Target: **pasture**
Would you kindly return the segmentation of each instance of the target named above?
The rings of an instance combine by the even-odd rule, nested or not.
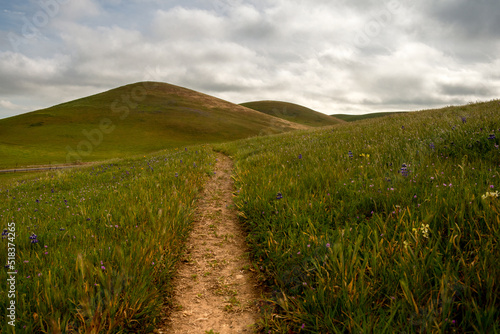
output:
[[[16,333],[85,333],[150,332],[158,321],[176,261],[183,249],[183,243],[190,229],[190,221],[196,199],[215,162],[215,155],[211,149],[201,146],[194,149],[175,149],[137,158],[111,161],[78,170],[46,173],[31,180],[20,181],[14,186],[2,187],[0,194],[0,225],[3,231],[0,252],[3,268],[0,275],[0,312],[6,316],[10,300],[16,300]],[[15,298],[8,298],[7,277],[15,277]],[[0,329],[2,333],[9,333],[13,327],[3,320]],[[11,254],[15,260],[6,263]]]
[[[237,205],[249,234],[247,239],[266,285],[271,286],[273,306],[265,318],[264,332],[282,333],[391,333],[498,333],[500,329],[500,270],[497,264],[500,257],[500,199],[497,192],[500,187],[500,102],[492,102],[405,114],[382,119],[361,121],[329,128],[240,141],[216,146],[236,160]]]
[[[190,229],[191,219],[199,195],[216,162],[214,150],[227,154],[234,160],[235,200],[241,221],[248,233],[247,239],[255,269],[269,293],[262,308],[261,332],[269,333],[499,333],[500,329],[500,269],[497,264],[500,254],[500,172],[500,101],[482,103],[399,115],[277,135],[263,136],[220,144],[191,146],[167,150],[139,157],[113,160],[71,171],[45,173],[13,183],[4,182],[0,187],[0,227],[3,232],[0,259],[7,265],[0,275],[0,312],[7,315],[10,272],[15,272],[16,330],[21,333],[150,333],[159,320],[162,306],[169,303],[170,283]],[[0,331],[8,333],[11,328],[5,320]]]

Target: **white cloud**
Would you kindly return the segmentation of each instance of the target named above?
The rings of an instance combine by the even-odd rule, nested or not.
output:
[[[97,1],[91,0],[64,0],[60,6],[60,11],[59,18],[64,21],[73,21],[80,20],[86,18],[95,17],[100,15],[104,12],[101,7]]]
[[[14,116],[19,114],[22,113],[28,112],[32,110],[33,109],[24,104],[18,104],[9,100],[0,99],[0,119],[3,118]]]
[[[0,45],[0,97],[0,100],[29,105],[50,105],[145,79],[149,69],[155,69],[157,79],[207,93],[239,103],[251,100],[266,99],[288,100],[326,113],[417,109],[498,97],[500,85],[500,64],[495,55],[500,51],[496,15],[500,9],[500,4],[492,0],[480,0],[473,9],[466,0],[436,4],[430,1],[389,0],[382,2],[363,0],[277,0],[214,0],[158,1],[85,0],[79,1],[60,0],[60,6],[47,25],[40,28],[40,36],[29,40],[16,51],[6,51],[9,45]],[[486,17],[482,22],[468,22],[467,10],[475,17]],[[25,0],[19,0],[26,6],[34,6],[30,13],[36,13],[41,7]],[[10,31],[0,31],[0,44],[4,41]],[[0,106],[0,111],[6,108],[5,103]]]
[[[22,110],[27,110],[25,107],[18,105],[15,104],[10,101],[4,100],[0,100],[0,107],[5,109],[13,111]]]
[[[51,58],[45,58],[29,57],[20,53],[8,52],[0,52],[0,76],[2,79],[0,82],[0,94],[11,93],[19,89],[27,87],[40,85],[46,82],[56,81],[60,79],[62,71],[64,72],[70,60],[68,56],[62,55],[55,55]]]
[[[168,40],[169,42],[189,40],[195,42],[200,40],[209,39],[223,38],[229,26],[225,26],[223,18],[218,16],[214,13],[203,10],[195,9],[189,9],[181,7],[177,7],[167,11],[161,10],[157,11],[151,28],[152,35],[161,40]]]

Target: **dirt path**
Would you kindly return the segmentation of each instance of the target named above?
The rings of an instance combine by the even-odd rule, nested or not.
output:
[[[227,157],[219,153],[215,170],[216,174],[208,181],[198,207],[192,232],[187,244],[187,250],[178,269],[178,274],[174,281],[174,308],[168,320],[157,332],[162,333],[204,334],[209,333],[253,333],[253,326],[259,317],[257,301],[261,296],[253,278],[244,238],[244,234],[240,226],[233,203],[233,183],[231,177],[232,161]]]

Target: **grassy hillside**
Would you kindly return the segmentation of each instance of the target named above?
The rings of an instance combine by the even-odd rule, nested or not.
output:
[[[213,145],[216,149],[231,155],[235,161],[235,203],[249,235],[247,239],[256,270],[271,293],[268,303],[262,303],[264,316],[260,329],[267,333],[500,333],[500,268],[497,264],[500,254],[500,102],[490,102],[418,112],[318,129],[260,137]],[[162,318],[162,303],[169,301],[169,286],[189,231],[197,198],[208,177],[212,177],[216,157],[210,146],[198,145],[182,149],[171,149],[138,158],[118,160],[76,170],[45,173],[36,179],[0,187],[0,228],[2,232],[0,259],[6,268],[0,272],[0,312],[5,315],[12,299],[16,301],[16,333],[149,333]],[[11,275],[15,276],[15,299],[9,296]],[[0,326],[0,332],[13,333],[6,319]]]
[[[337,114],[331,115],[331,116],[344,121],[349,122],[357,121],[367,119],[377,118],[382,117],[400,114],[401,113],[406,113],[404,112],[380,112],[376,113],[372,113],[360,115]]]
[[[271,302],[275,307],[263,322],[264,333],[500,333],[500,268],[497,263],[500,256],[500,133],[500,102],[492,102],[405,114],[317,130],[244,140],[216,146],[236,159],[236,205],[249,232],[248,240],[256,267],[261,269],[262,279],[272,290]]]
[[[2,267],[0,274],[0,311],[4,320],[0,325],[0,333],[151,333],[163,316],[162,309],[178,259],[189,231],[196,200],[208,176],[213,174],[215,154],[209,147],[198,146],[180,150],[173,149],[135,159],[118,160],[76,170],[55,172],[6,188],[0,186],[0,227],[2,234],[0,256]],[[15,301],[16,327],[9,326],[6,317],[11,301]],[[13,285],[9,285],[7,279],[15,276]],[[10,286],[14,287],[15,295],[9,296]]]
[[[296,104],[286,102],[274,101],[256,101],[241,104],[242,106],[256,110],[266,114],[274,116],[289,121],[309,126],[318,127],[338,124],[344,122],[338,119]]]
[[[165,148],[199,143],[218,142],[282,132],[306,127],[280,119],[194,91],[184,88],[159,82],[141,82],[113,89],[109,91],[18,116],[0,120],[0,168],[18,165],[57,163],[98,160],[156,151]]]

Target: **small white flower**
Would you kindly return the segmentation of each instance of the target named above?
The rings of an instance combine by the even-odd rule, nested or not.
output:
[[[484,200],[490,197],[493,198],[498,198],[500,195],[498,191],[494,192],[486,192],[486,194],[484,195],[482,195],[482,199]]]
[[[424,238],[428,238],[429,226],[428,224],[421,224],[421,225],[420,229],[422,233]]]

